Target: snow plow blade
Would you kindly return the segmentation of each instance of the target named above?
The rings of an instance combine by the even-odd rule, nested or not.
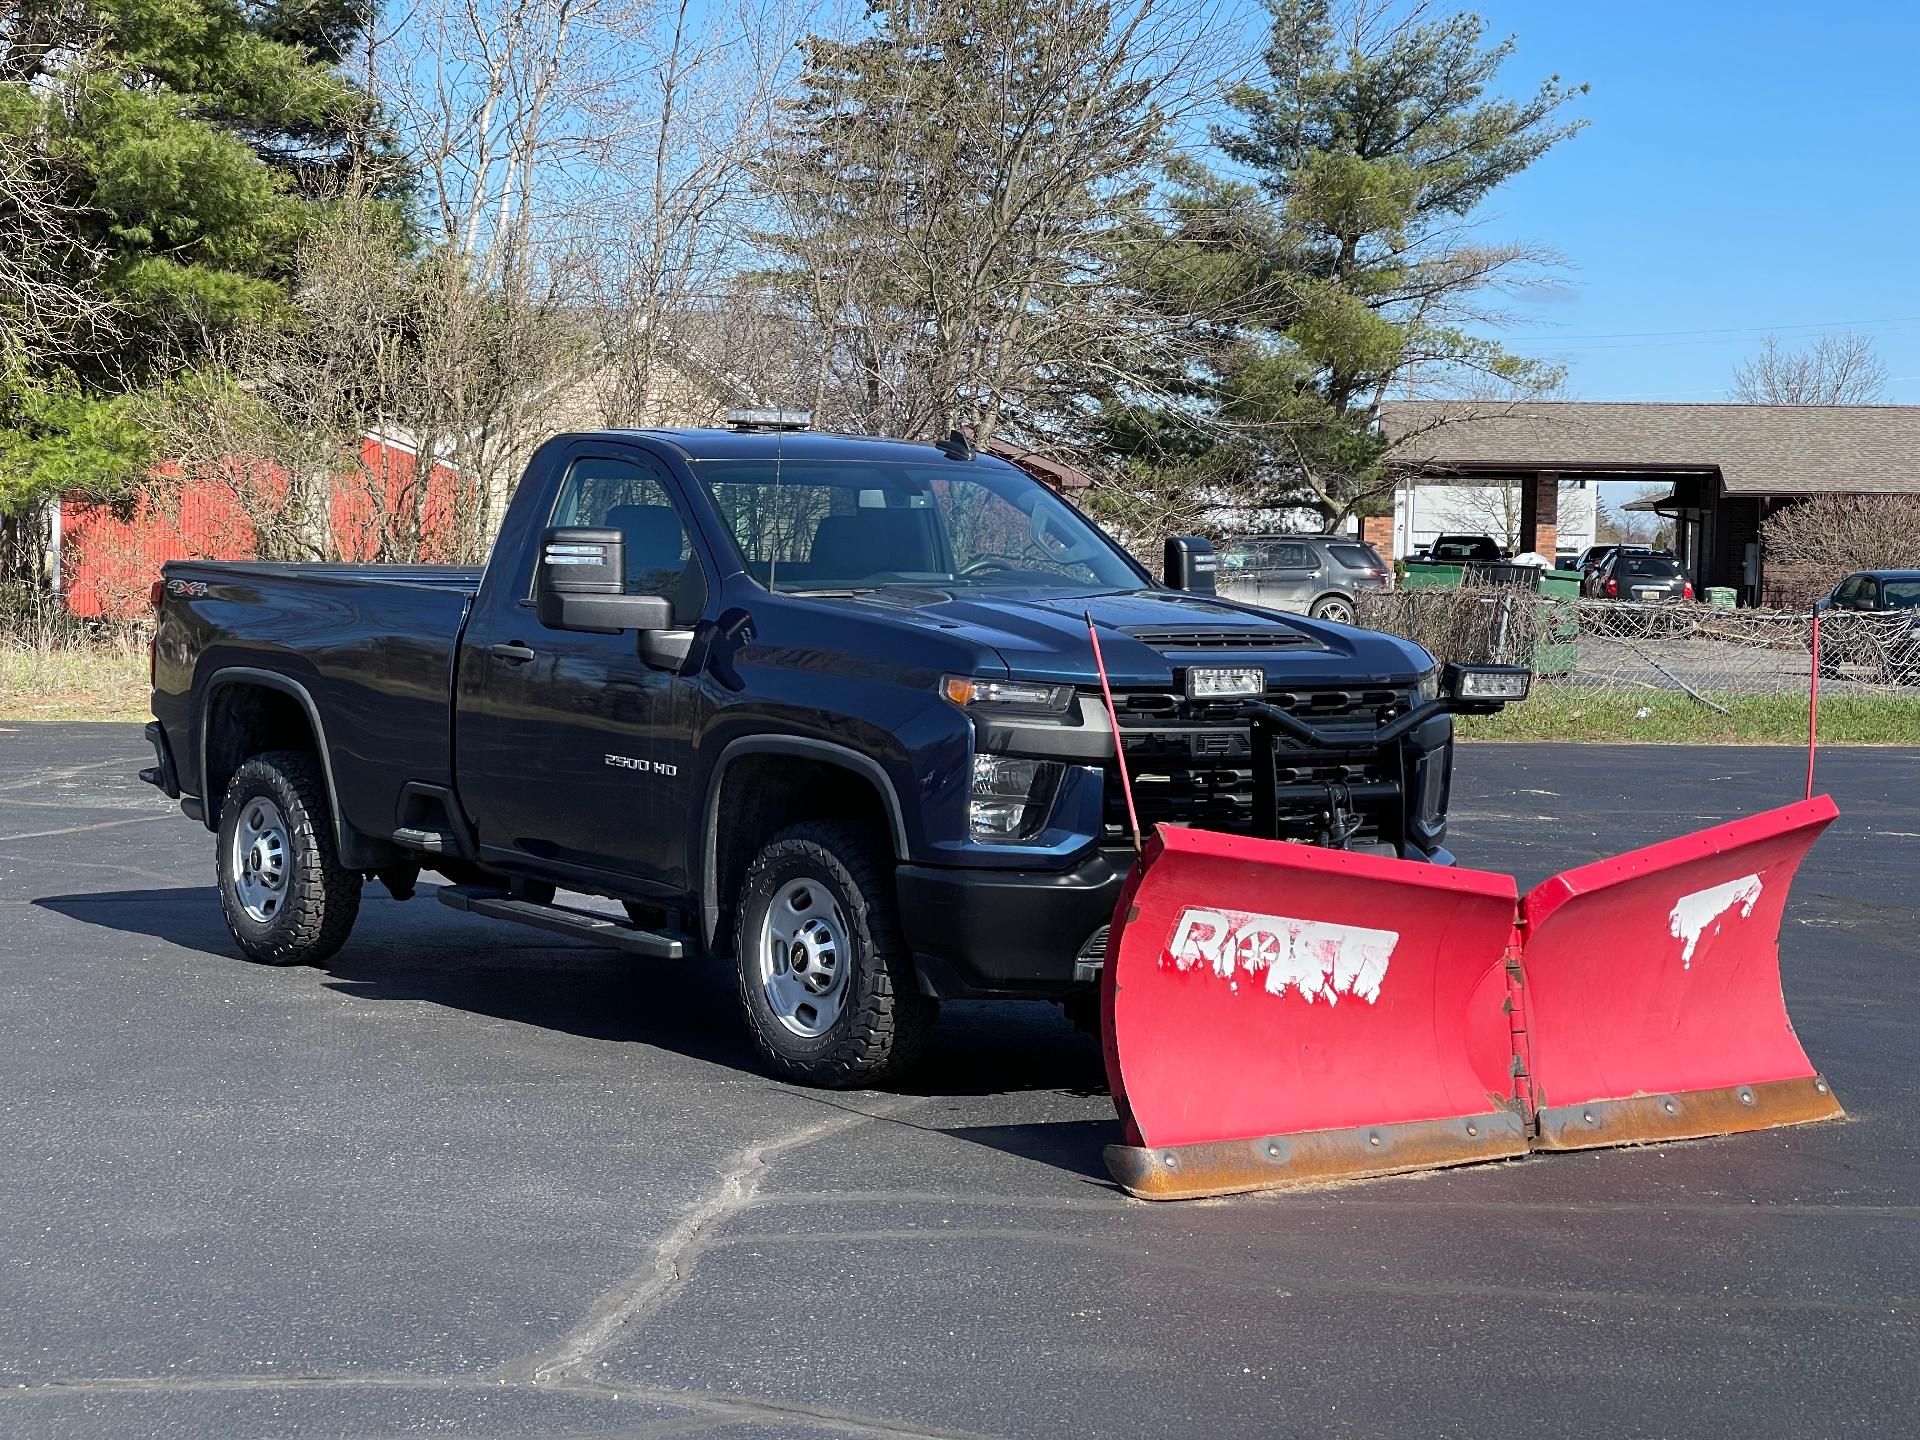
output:
[[[1110,933],[1102,994],[1104,1059],[1126,1143],[1106,1147],[1107,1167],[1125,1190],[1144,1199],[1179,1199],[1312,1184],[1560,1150],[1697,1138],[1820,1120],[1844,1113],[1794,1035],[1781,990],[1777,936],[1792,876],[1837,809],[1823,796],[1561,873],[1519,900],[1511,877],[1166,826],[1152,836],[1119,901]]]
[[[1816,1072],[1791,1027],[1781,989],[1777,938],[1789,886],[1808,849],[1838,813],[1830,797],[1821,796],[1562,873],[1530,892],[1521,905],[1526,1053],[1538,1123],[1535,1149],[1562,1150],[1712,1136],[1831,1118],[1843,1113],[1826,1080]]]
[[[1106,1148],[1108,1168],[1127,1191],[1147,1199],[1190,1198],[1461,1164],[1522,1154],[1528,1149],[1524,1113],[1514,1102],[1506,955],[1517,893],[1511,877],[1165,826],[1152,837],[1117,907],[1103,983],[1103,1035],[1108,1075],[1127,1143]]]

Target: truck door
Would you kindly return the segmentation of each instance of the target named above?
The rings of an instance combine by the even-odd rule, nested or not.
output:
[[[600,634],[550,629],[541,623],[531,600],[538,535],[518,563],[525,573],[489,577],[462,646],[455,771],[485,859],[538,861],[551,878],[565,867],[631,881],[639,893],[680,893],[688,884],[686,848],[692,773],[690,683],[671,663],[649,658],[636,633]],[[647,454],[604,441],[583,440],[559,460],[563,471],[547,526],[604,526],[624,531],[628,593],[663,595],[673,600],[676,622],[690,629],[700,616],[713,580],[673,477]]]

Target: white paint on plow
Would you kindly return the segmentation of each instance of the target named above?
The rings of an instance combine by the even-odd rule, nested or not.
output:
[[[1334,1005],[1342,996],[1358,996],[1371,1004],[1377,1001],[1399,934],[1392,931],[1234,910],[1187,908],[1180,913],[1165,958],[1182,972],[1203,966],[1238,989],[1238,971],[1262,975],[1265,991],[1278,997],[1292,986],[1311,1003],[1321,998]]]
[[[1683,941],[1681,956],[1684,968],[1688,968],[1700,940],[1711,925],[1717,933],[1719,919],[1737,904],[1743,918],[1750,915],[1762,891],[1762,882],[1756,873],[1684,896],[1675,905],[1670,916],[1670,934]]]

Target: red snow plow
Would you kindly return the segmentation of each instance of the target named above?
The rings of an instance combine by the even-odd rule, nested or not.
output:
[[[1840,1116],[1840,1106],[1794,1036],[1781,993],[1776,939],[1788,889],[1804,854],[1838,812],[1824,795],[1566,872],[1519,897],[1512,877],[1168,826],[1151,837],[1115,912],[1103,982],[1103,1049],[1126,1143],[1107,1148],[1108,1167],[1127,1191],[1148,1199],[1190,1198],[1469,1163],[1526,1153],[1726,1134]]]

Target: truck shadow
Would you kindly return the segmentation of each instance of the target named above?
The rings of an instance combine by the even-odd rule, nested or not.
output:
[[[759,1061],[740,1024],[733,967],[727,962],[653,963],[592,945],[547,940],[536,932],[455,914],[434,902],[430,891],[403,905],[369,888],[351,940],[325,967],[327,988],[366,1001],[431,1004],[602,1041],[650,1046],[730,1069],[760,1073]],[[895,1090],[922,1096],[984,1096],[1046,1090],[1088,1096],[1105,1092],[1098,1046],[1072,1030],[1055,1006],[1029,1003],[968,1003],[945,1006],[928,1056]],[[231,940],[213,886],[80,893],[39,897],[30,903],[82,924],[149,937],[231,967],[253,970]],[[1005,1149],[1032,1156],[1032,1137],[1008,1134]],[[982,1132],[1045,1130],[1048,1126],[989,1127]]]

